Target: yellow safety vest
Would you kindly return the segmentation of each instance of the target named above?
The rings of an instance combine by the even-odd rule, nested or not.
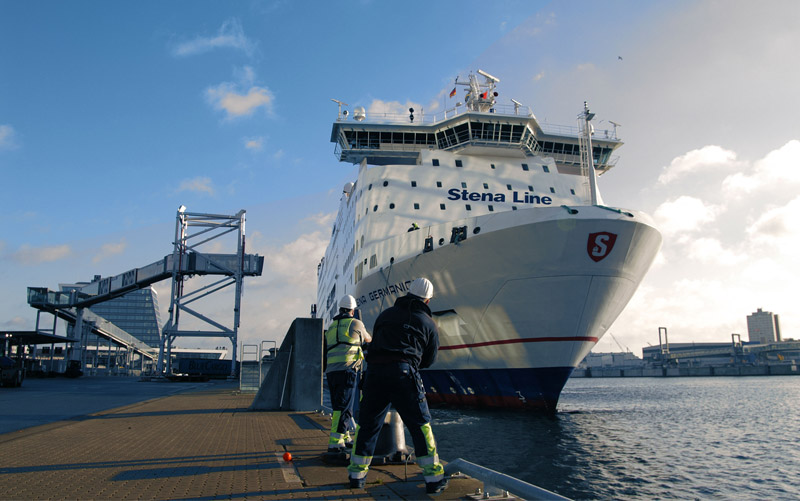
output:
[[[326,373],[329,372],[345,370],[349,368],[359,368],[364,357],[361,348],[362,341],[360,336],[355,337],[351,337],[350,332],[350,327],[354,319],[352,318],[342,318],[335,321],[325,333],[327,357],[327,364]]]

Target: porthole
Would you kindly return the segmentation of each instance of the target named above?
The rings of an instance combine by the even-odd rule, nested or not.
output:
[[[483,185],[484,189],[488,189],[489,188],[488,183],[483,183]]]
[[[507,184],[507,189],[510,191],[512,191],[512,186],[511,184]]]
[[[458,167],[463,167],[463,165],[462,160],[455,160],[455,166]]]
[[[441,204],[440,205],[440,210],[445,210],[446,208],[445,204],[443,203]]]
[[[488,208],[489,211],[492,212],[494,211],[493,205],[489,205]]]
[[[544,172],[547,173],[551,172],[549,171],[549,167],[545,165],[542,166]]]
[[[550,187],[550,191],[551,193],[555,193],[555,189],[552,187]]]
[[[390,203],[389,207],[390,209],[394,209],[395,208],[395,204],[394,203]]]
[[[481,229],[479,226],[476,226],[473,230],[473,234],[475,234],[476,235],[480,233]]]
[[[411,185],[412,187],[416,187],[417,185],[416,181],[411,181]]]
[[[388,181],[385,180],[383,183],[384,188],[385,187],[388,186]]]
[[[369,184],[368,189],[368,191],[371,190],[372,186],[372,184]]]
[[[439,166],[439,160],[437,159],[432,159],[432,165],[435,166]]]
[[[528,164],[523,163],[522,165],[521,163],[523,171],[528,171],[529,169],[529,168]]]
[[[378,205],[375,205],[373,208],[373,212],[376,212],[378,209]]]
[[[445,241],[444,237],[439,239],[439,244],[440,246],[444,245]]]
[[[495,164],[491,164],[491,169],[496,169],[496,168]]]
[[[419,203],[414,203],[413,206],[415,210],[419,210],[420,206]]]
[[[437,187],[441,188],[442,187],[442,183],[441,181],[437,181],[436,183]]]
[[[466,204],[465,206],[467,211],[471,211],[471,206],[470,204]]]
[[[467,187],[467,183],[465,182],[461,182],[461,184],[462,188],[466,189]]]

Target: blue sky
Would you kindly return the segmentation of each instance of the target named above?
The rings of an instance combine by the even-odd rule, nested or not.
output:
[[[657,338],[657,326],[668,326],[674,340],[728,340],[731,332],[745,332],[744,318],[758,307],[781,314],[785,336],[800,337],[796,304],[798,268],[787,249],[800,244],[800,230],[792,216],[799,207],[800,130],[794,118],[800,80],[795,51],[800,41],[795,25],[800,9],[795,2],[648,2],[419,1],[265,2],[4,2],[0,4],[0,222],[0,326],[15,329],[32,328],[36,313],[25,303],[25,286],[48,286],[116,274],[154,261],[170,252],[175,211],[182,203],[194,212],[233,213],[246,208],[249,250],[267,256],[265,276],[247,283],[241,332],[243,340],[280,339],[292,318],[305,315],[315,298],[315,270],[324,250],[342,184],[353,178],[353,167],[336,162],[329,138],[337,107],[331,97],[361,106],[404,109],[410,104],[434,113],[457,75],[481,68],[501,78],[500,92],[531,106],[539,119],[572,126],[585,99],[601,119],[622,123],[619,165],[599,180],[607,204],[643,210],[655,217],[665,235],[664,249],[637,296],[610,331],[633,351]],[[618,350],[607,335],[597,349]],[[169,285],[156,288],[166,303]]]

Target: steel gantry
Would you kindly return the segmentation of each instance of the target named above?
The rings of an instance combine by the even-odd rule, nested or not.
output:
[[[55,292],[41,287],[28,287],[28,302],[30,306],[66,320],[75,325],[76,335],[82,337],[85,329],[84,322],[90,323],[93,332],[129,350],[140,352],[143,357],[154,357],[138,345],[137,340],[112,324],[100,330],[91,320],[96,316],[83,309],[95,304],[122,296],[133,290],[140,289],[166,279],[172,279],[169,313],[169,318],[163,327],[157,362],[157,374],[168,374],[171,370],[171,350],[173,341],[179,336],[210,337],[226,337],[232,342],[231,376],[235,376],[237,364],[237,341],[243,280],[244,276],[261,276],[264,257],[245,253],[245,209],[233,215],[223,215],[186,212],[185,206],[178,209],[173,253],[160,260],[140,268],[135,268],[115,276],[95,279],[81,287],[66,291]],[[231,286],[235,285],[232,326],[228,327],[187,305]],[[200,247],[232,232],[236,238],[236,252],[228,254],[200,252]],[[214,328],[206,330],[181,330],[179,323],[181,311]],[[187,292],[183,291],[185,283],[192,276],[216,276],[223,277],[216,281]],[[214,246],[222,248],[218,240]],[[37,332],[39,323],[37,316]]]
[[[170,372],[172,342],[178,337],[226,337],[232,342],[231,377],[235,376],[243,277],[260,275],[263,268],[263,257],[245,254],[245,210],[240,210],[236,215],[224,215],[186,212],[186,208],[182,205],[177,212],[171,274],[172,280],[169,311],[169,318],[163,328],[162,344],[159,352],[158,373]],[[189,307],[189,304],[234,285],[233,318],[230,328]],[[228,234],[236,235],[236,254],[202,253],[199,248]],[[184,288],[186,279],[195,274],[202,274],[197,270],[205,270],[205,274],[223,275],[221,279],[187,292]],[[200,321],[209,330],[197,329],[180,329],[181,312]],[[185,269],[195,270],[188,274]]]

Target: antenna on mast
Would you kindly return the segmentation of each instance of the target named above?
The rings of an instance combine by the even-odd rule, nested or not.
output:
[[[336,102],[338,106],[338,110],[337,119],[341,119],[342,115],[342,106],[348,106],[350,105],[339,100],[331,98],[331,101]],[[344,116],[345,117],[346,117],[348,113],[345,109]]]

